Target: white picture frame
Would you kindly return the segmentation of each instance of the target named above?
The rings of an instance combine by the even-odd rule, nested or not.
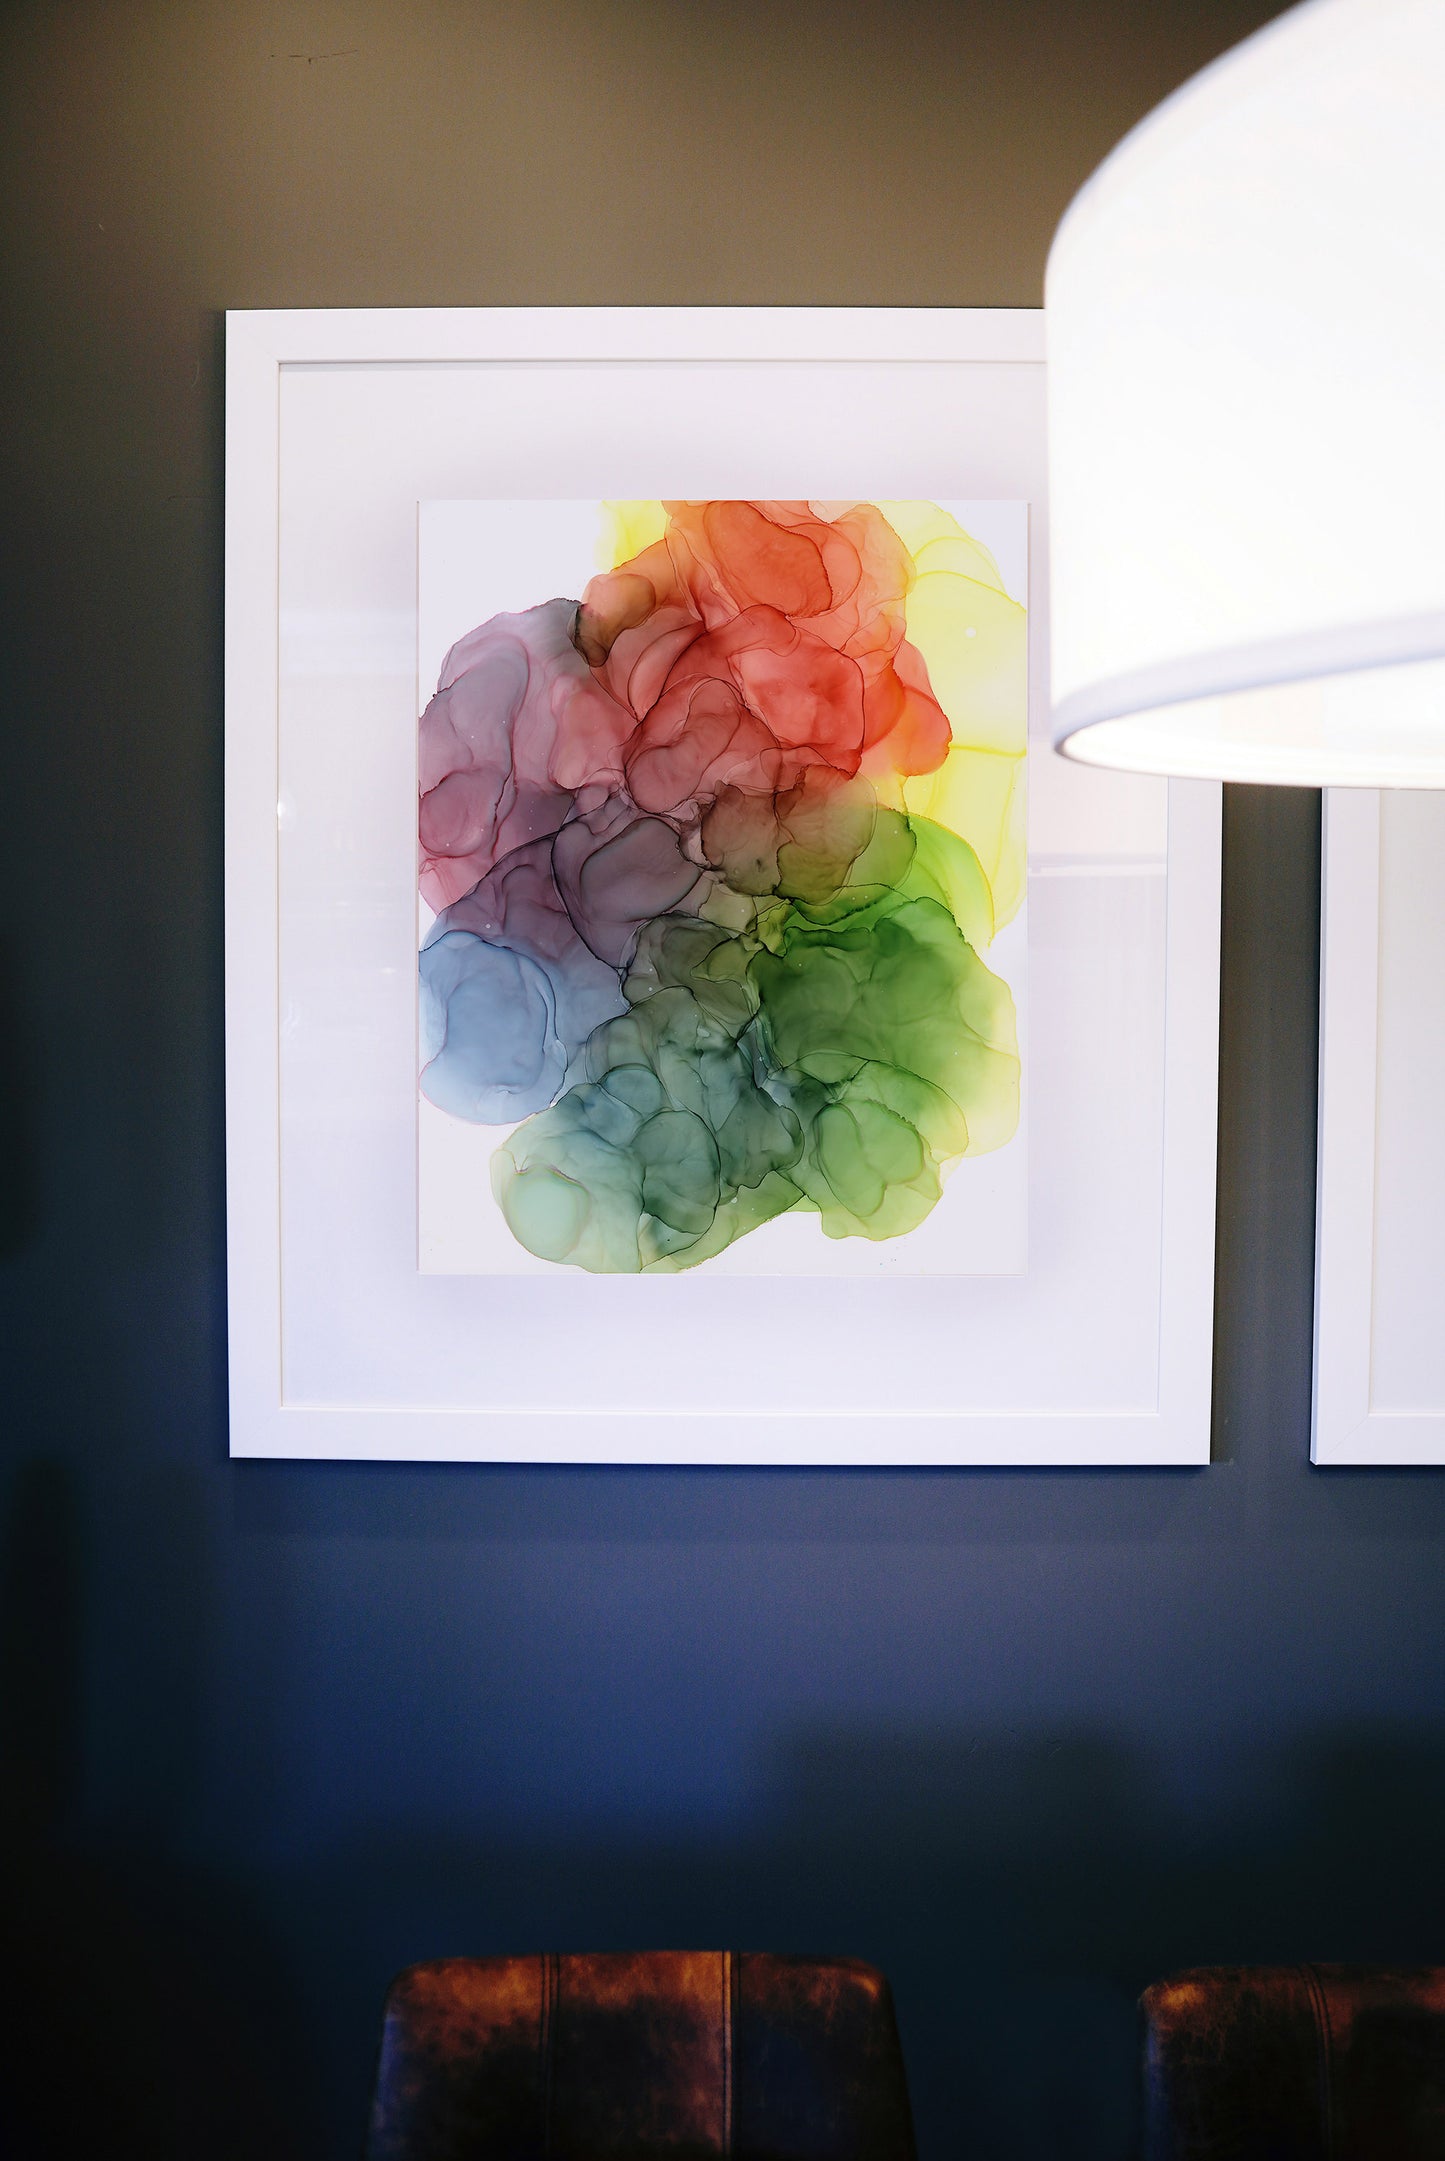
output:
[[[440,496],[749,492],[708,461],[735,405],[746,438],[769,395],[780,409],[763,461],[774,492],[1029,500],[1031,731],[1047,742],[1043,317],[1027,310],[465,309],[244,312],[228,316],[226,575],[227,1114],[231,1452],[241,1456],[706,1464],[1197,1464],[1208,1462],[1212,1347],[1221,799],[1217,786],[1088,773],[1044,752],[1034,760],[1036,874],[1065,926],[1091,896],[1099,926],[1078,949],[1147,1040],[1149,1078],[1110,1068],[1080,991],[1056,1020],[1029,1076],[1031,1131],[1068,1131],[1071,1026],[1079,1081],[1117,1109],[1114,1140],[1082,1126],[1038,1181],[1063,1219],[1088,1161],[1113,1145],[1103,1233],[1082,1201],[1058,1251],[1034,1250],[1026,1278],[940,1280],[956,1300],[905,1374],[889,1360],[915,1323],[916,1302],[885,1309],[877,1346],[845,1372],[861,1329],[840,1324],[797,1387],[773,1400],[726,1345],[713,1376],[664,1363],[669,1345],[704,1341],[683,1278],[576,1279],[496,1293],[486,1279],[418,1279],[406,1221],[407,1089],[415,1097],[406,903],[415,808],[392,788],[376,825],[331,830],[339,897],[326,919],[328,966],[307,976],[326,1012],[289,996],[293,959],[319,923],[291,869],[315,809],[290,790],[289,745],[308,741],[310,684],[346,672],[358,771],[383,735],[398,772],[414,738],[415,503]],[[647,473],[623,440],[702,380],[723,400],[693,465],[662,447]],[[676,1301],[650,1308],[660,1368],[643,1382],[593,1381],[588,1346],[635,1317],[638,1286]],[[516,411],[603,411],[633,396],[634,418],[585,433],[601,464],[579,483],[558,462],[579,452]],[[344,1101],[330,1113],[314,1083],[316,1043],[346,1049]],[[1107,943],[1114,923],[1134,925],[1117,953]]]
[[[1429,1061],[1445,1044],[1445,998],[1438,989],[1445,950],[1445,795],[1435,792],[1334,789],[1323,793],[1320,1032],[1312,1461],[1320,1466],[1445,1464],[1445,1335],[1437,1312],[1445,1273],[1445,1150],[1439,1137],[1438,1072]]]

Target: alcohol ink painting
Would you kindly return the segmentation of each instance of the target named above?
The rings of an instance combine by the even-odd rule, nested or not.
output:
[[[1004,502],[730,500],[424,502],[419,509],[419,702],[418,1261],[425,1273],[1008,1274],[1027,1267],[1027,1159],[1020,1122],[1026,957],[1027,505]]]

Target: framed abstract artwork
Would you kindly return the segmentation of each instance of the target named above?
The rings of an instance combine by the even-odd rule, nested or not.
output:
[[[1433,791],[1328,790],[1324,801],[1313,1460],[1318,1465],[1445,1464],[1445,1338],[1438,1311],[1445,1274],[1445,1145],[1436,1083],[1445,1051],[1445,796]]]
[[[1030,311],[711,310],[311,311],[229,317],[227,441],[227,1078],[232,1452],[253,1455],[760,1464],[1200,1462],[1208,1455],[1218,970],[1219,790],[1071,768],[1046,749],[1046,533],[1041,318]]]

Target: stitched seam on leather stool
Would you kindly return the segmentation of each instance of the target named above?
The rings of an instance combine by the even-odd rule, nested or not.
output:
[[[554,2064],[557,1996],[559,1988],[559,1959],[557,1954],[544,1954],[541,1960],[541,1999],[539,2045],[541,2069],[541,2142],[543,2161],[549,2161],[552,2151]]]
[[[1316,2031],[1318,2060],[1319,2104],[1323,2161],[1333,2161],[1335,2150],[1333,2088],[1333,2038],[1327,1995],[1321,1978],[1315,1966],[1306,1966],[1302,1969],[1309,1993]]]
[[[722,2095],[721,2152],[725,2161],[732,2153],[733,2120],[733,2007],[732,1954],[725,1950],[721,1955]]]

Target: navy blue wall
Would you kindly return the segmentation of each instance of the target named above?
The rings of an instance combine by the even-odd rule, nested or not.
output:
[[[661,301],[1037,304],[1048,236],[1069,195],[1124,127],[1203,60],[1271,12],[1268,0],[1048,0],[897,6],[542,0],[11,0],[3,12],[5,679],[0,867],[4,1485],[0,1489],[0,1906],[14,1924],[0,2109],[20,2152],[332,2158],[356,2150],[382,1986],[402,1962],[454,1950],[683,1943],[843,1949],[877,1959],[895,1980],[926,2156],[1118,2156],[1130,2139],[1134,1993],[1181,1962],[1304,1956],[1444,1958],[1441,1482],[1425,1474],[1315,1474],[1307,1468],[1318,858],[1316,799],[1236,790],[1228,800],[1215,1466],[1198,1474],[647,1473],[227,1464],[221,1094],[220,308],[230,305]]]

